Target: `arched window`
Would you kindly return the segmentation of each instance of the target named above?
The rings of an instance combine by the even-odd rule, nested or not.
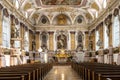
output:
[[[29,34],[27,30],[25,31],[24,40],[24,47],[25,51],[29,51]]]
[[[108,39],[109,41],[107,30],[108,32],[108,29],[106,25],[104,23],[104,49],[108,48],[108,41],[109,43]]]
[[[103,2],[103,8],[106,8],[107,4],[107,1],[105,0]]]
[[[99,49],[99,45],[98,47],[97,43],[99,39],[99,32],[100,31],[96,30],[96,36],[95,34],[96,40],[95,44],[96,42],[96,50],[98,50]]]
[[[119,39],[120,41],[119,37],[120,39],[120,37],[119,33],[120,35],[120,29],[119,25],[120,27],[119,19],[119,15],[117,14],[117,10],[114,14],[115,15],[113,21],[113,47],[118,47],[120,43]]]
[[[9,15],[6,8],[5,10],[4,8],[3,12],[3,16],[4,14],[2,21],[2,42],[3,40],[2,44],[3,42],[3,47],[8,48],[10,48],[10,20],[8,15]]]
[[[19,1],[17,0],[15,0],[15,6],[18,10],[19,6]]]

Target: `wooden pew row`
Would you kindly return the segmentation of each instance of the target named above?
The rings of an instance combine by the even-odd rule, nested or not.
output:
[[[73,62],[72,67],[83,79],[84,80],[107,80],[107,78],[114,80],[120,80],[120,76],[116,76],[116,75],[120,75],[120,66],[107,64],[93,63],[74,63]]]
[[[114,75],[115,75],[115,72],[120,72],[120,67],[118,66],[114,66],[112,65],[110,66],[111,65],[107,66],[101,65],[103,66],[98,65],[100,66],[93,66],[95,67],[91,66],[93,67],[88,67],[85,69],[86,71],[85,70],[86,74],[85,78],[89,80],[97,80],[99,79],[95,78],[97,76],[98,77],[100,76],[98,74],[111,75],[110,74]],[[111,73],[109,74],[107,73]],[[114,74],[113,73],[114,71]],[[107,74],[104,74],[105,73]],[[117,74],[116,73],[116,75],[117,75]],[[97,74],[97,75],[96,75],[96,74]]]
[[[100,75],[99,80],[120,80],[120,73],[119,75],[115,74],[117,75]]]
[[[27,75],[19,74],[0,74],[0,78],[3,77],[11,77],[12,79],[12,76],[14,80],[15,77],[18,77],[22,80],[28,80],[27,77]]]
[[[33,64],[28,64],[16,66],[7,67],[3,68],[0,68],[0,76],[1,74],[0,79],[2,79],[3,78],[7,80],[10,80],[8,78],[4,78],[6,75],[6,77],[10,77],[13,76],[13,78],[15,77],[19,77],[19,79],[17,80],[42,80],[46,74],[50,71],[51,68],[52,70],[52,64],[47,63],[49,64],[47,64],[35,63]],[[13,79],[11,78],[9,78],[11,79]]]
[[[48,68],[47,67],[42,65],[43,66],[39,68],[41,68],[41,74],[42,78],[43,78],[48,70]]]
[[[43,68],[38,70],[44,70],[45,67],[44,67],[44,65],[42,65]],[[38,75],[37,73],[36,75]],[[45,72],[45,71],[42,71]],[[44,73],[41,73],[44,74]],[[40,65],[39,65],[40,66]],[[40,67],[41,68],[41,67]],[[35,75],[35,74],[34,74]]]
[[[24,79],[21,75],[21,77],[16,76],[18,77],[0,77],[0,80],[24,80]]]

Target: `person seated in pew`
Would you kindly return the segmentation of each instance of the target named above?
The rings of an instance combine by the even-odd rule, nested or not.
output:
[[[117,65],[117,63],[115,62],[111,63],[114,65]]]
[[[96,62],[97,62],[97,58],[92,58],[92,60],[91,58],[89,62],[93,62],[91,63]]]

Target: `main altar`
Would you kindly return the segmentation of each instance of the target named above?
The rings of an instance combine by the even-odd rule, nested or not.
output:
[[[63,63],[67,62],[68,59],[71,55],[70,54],[65,52],[65,49],[60,49],[58,53],[55,54],[55,56],[57,59],[59,63]]]

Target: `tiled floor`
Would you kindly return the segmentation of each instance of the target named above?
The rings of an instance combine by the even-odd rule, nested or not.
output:
[[[77,74],[71,67],[72,66],[54,66],[52,70],[48,73],[44,79],[45,80],[82,80]]]

